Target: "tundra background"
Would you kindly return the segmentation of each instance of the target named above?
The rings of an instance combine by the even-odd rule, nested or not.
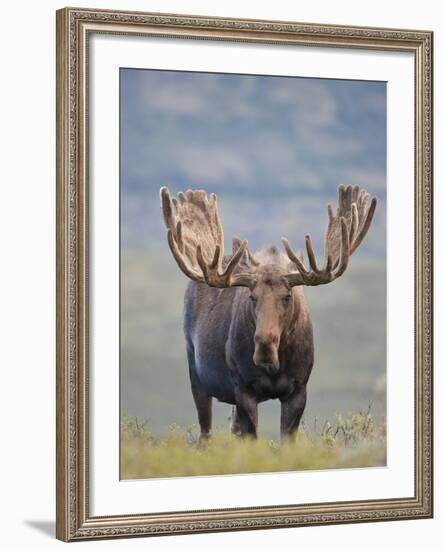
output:
[[[174,194],[194,187],[217,193],[228,252],[234,235],[248,239],[251,250],[289,238],[294,247],[304,247],[304,234],[311,234],[318,257],[322,258],[324,233],[327,221],[326,204],[335,204],[337,184],[359,184],[379,199],[375,219],[364,243],[352,259],[345,275],[330,285],[305,289],[314,327],[315,363],[308,387],[308,400],[303,422],[309,427],[335,418],[335,414],[367,410],[369,402],[379,422],[385,415],[386,322],[385,204],[386,170],[386,91],[384,82],[370,82],[122,69],[121,78],[121,418],[139,417],[153,435],[166,435],[172,423],[186,427],[198,423],[189,384],[182,324],[183,293],[188,280],[178,269],[168,248],[159,208],[158,189],[166,184]],[[279,439],[279,401],[269,401],[259,406],[259,435]],[[227,429],[231,406],[214,402],[214,422],[216,429]]]

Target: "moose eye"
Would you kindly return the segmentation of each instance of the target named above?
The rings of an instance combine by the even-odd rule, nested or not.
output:
[[[288,304],[290,301],[292,296],[290,292],[289,294],[288,294],[282,299],[285,304]]]
[[[249,294],[251,295],[249,296],[250,300],[254,303],[256,303],[257,299],[256,298],[253,294]]]

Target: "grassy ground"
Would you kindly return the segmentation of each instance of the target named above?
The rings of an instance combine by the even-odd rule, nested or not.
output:
[[[295,441],[280,443],[270,439],[260,438],[255,441],[248,439],[241,439],[226,432],[216,432],[209,442],[204,445],[199,444],[196,427],[185,428],[175,425],[170,426],[169,434],[163,438],[155,437],[134,417],[125,418],[122,423],[121,432],[121,479],[161,478],[185,476],[328,469],[379,466],[386,465],[386,444],[385,425],[375,425],[372,415],[368,412],[350,413],[344,418],[338,415],[334,423],[325,423],[321,428],[314,425],[312,429],[302,426]]]

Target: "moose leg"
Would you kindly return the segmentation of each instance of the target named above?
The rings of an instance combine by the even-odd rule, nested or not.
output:
[[[257,426],[258,422],[257,407],[257,400],[251,395],[242,391],[236,391],[236,404],[234,417],[232,425],[232,431],[241,437],[248,436],[255,438],[257,438]]]
[[[306,384],[296,386],[295,390],[284,400],[282,400],[281,407],[281,423],[280,428],[281,434],[281,438],[290,437],[294,436],[298,429],[301,418],[305,408],[307,395],[306,390]]]
[[[241,431],[239,417],[237,411],[237,407],[233,404],[232,409],[230,427],[231,432],[236,435],[240,435]]]
[[[197,411],[200,428],[200,441],[208,439],[211,435],[212,417],[212,398],[201,383],[193,367],[191,364],[189,370],[192,393]]]

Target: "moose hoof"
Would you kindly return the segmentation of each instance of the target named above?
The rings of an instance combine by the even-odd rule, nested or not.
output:
[[[211,437],[211,433],[209,432],[201,432],[200,436],[199,437],[199,446],[205,447],[208,441]]]

